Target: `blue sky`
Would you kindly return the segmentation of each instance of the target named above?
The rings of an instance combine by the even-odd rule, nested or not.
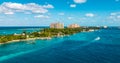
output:
[[[103,25],[112,26],[119,26],[120,24],[120,0],[0,0],[0,26],[47,26],[51,23],[56,22],[61,22],[65,24],[66,26],[73,23],[76,23],[82,26],[105,26]]]

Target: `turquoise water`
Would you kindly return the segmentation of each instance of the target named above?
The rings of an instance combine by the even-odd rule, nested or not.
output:
[[[62,37],[58,38],[54,38],[50,40],[32,40],[36,43],[33,44],[30,44],[31,41],[27,41],[12,43],[8,44],[0,45],[0,63],[120,63],[120,28],[116,27],[112,27],[105,29],[101,29],[97,31],[91,32],[84,32],[76,34],[69,36]]]
[[[19,34],[25,31],[28,32],[40,31],[40,30],[44,28],[36,27],[0,27],[0,35],[1,35],[14,34],[15,33]]]

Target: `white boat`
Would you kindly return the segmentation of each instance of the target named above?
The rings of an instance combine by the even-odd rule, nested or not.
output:
[[[103,26],[104,28],[108,28],[108,26]]]
[[[98,38],[95,38],[95,40],[100,40],[100,37],[96,37]]]

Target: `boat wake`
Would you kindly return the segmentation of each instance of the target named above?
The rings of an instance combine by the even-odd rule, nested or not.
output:
[[[100,37],[96,37],[93,41],[97,41],[101,39]]]
[[[73,48],[71,49],[74,50],[75,50],[81,47],[84,47],[96,42],[97,40],[98,42],[101,38],[100,37],[96,37],[95,39],[86,43],[79,45],[81,46],[77,46]]]
[[[96,37],[95,39],[89,42],[82,45],[82,46],[86,46],[90,44],[100,40],[101,38],[100,37]]]

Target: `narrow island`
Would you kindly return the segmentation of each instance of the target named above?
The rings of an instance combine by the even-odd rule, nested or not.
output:
[[[52,39],[54,37],[59,37],[69,35],[76,34],[74,33],[87,32],[97,30],[100,28],[98,27],[83,27],[75,26],[71,25],[73,26],[69,25],[71,26],[64,28],[62,25],[61,27],[61,23],[60,25],[59,23],[60,27],[56,27],[56,25],[54,28],[52,24],[50,28],[45,28],[39,31],[31,32],[27,33],[29,32],[24,31],[20,34],[15,34],[5,35],[1,35],[0,38],[0,44],[2,44],[16,42],[29,40],[42,39]]]

